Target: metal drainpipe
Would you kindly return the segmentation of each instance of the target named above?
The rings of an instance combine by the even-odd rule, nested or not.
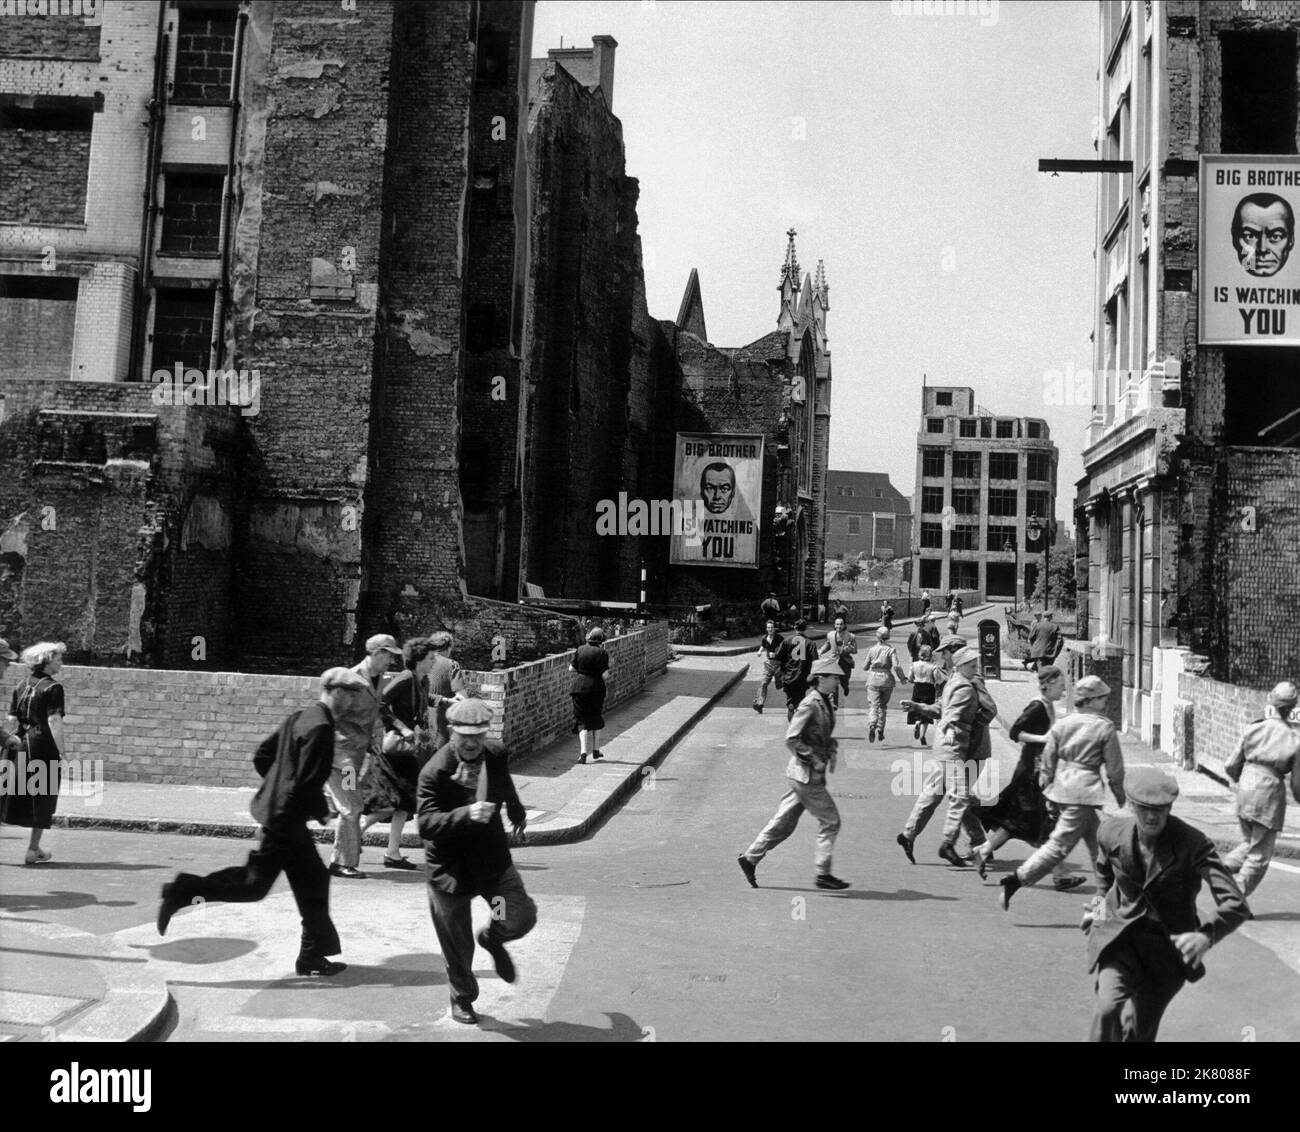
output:
[[[160,146],[159,135],[163,121],[167,56],[169,41],[165,33],[166,7],[160,4],[156,52],[154,93],[148,107],[150,118],[143,194],[143,208],[136,288],[136,306],[133,319],[130,359],[127,377],[144,382],[143,362],[145,349],[144,337],[147,314],[148,279],[151,257]]]
[[[221,259],[221,274],[213,325],[214,339],[211,347],[216,351],[217,369],[226,369],[224,322],[226,312],[230,304],[230,243],[233,209],[235,166],[241,106],[240,97],[240,84],[242,76],[242,57],[248,17],[248,10],[240,10],[238,17],[233,59],[231,134],[226,171],[226,181],[223,203],[222,232],[220,249]]]

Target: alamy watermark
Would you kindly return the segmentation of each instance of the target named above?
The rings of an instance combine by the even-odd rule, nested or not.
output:
[[[102,804],[104,793],[104,763],[102,759],[60,759],[54,762],[42,759],[29,759],[25,749],[20,749],[13,758],[0,760],[0,796],[47,796],[55,792],[52,788],[57,784],[57,793],[64,796],[87,797],[87,805],[97,806]]]
[[[891,0],[890,9],[895,16],[924,16],[928,17],[945,16],[959,16],[978,17],[982,27],[990,27],[998,23],[999,0]]]
[[[256,416],[260,411],[260,375],[258,370],[202,370],[184,367],[183,363],[177,362],[172,370],[161,369],[154,371],[152,378],[154,385],[151,395],[153,405],[177,407],[184,405],[238,406],[242,417]]]
[[[688,546],[698,546],[709,512],[704,499],[641,500],[629,498],[627,492],[620,492],[617,500],[603,499],[596,504],[596,535],[601,536],[682,536]]]

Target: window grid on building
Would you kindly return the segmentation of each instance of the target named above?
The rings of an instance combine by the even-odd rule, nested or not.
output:
[[[953,479],[979,479],[981,468],[981,452],[960,452],[954,451],[953,456],[953,468],[952,473]]]
[[[1016,480],[1018,476],[1018,454],[1014,452],[990,452],[989,457],[989,480]]]
[[[943,528],[941,523],[930,523],[922,522],[920,529],[920,547],[930,549],[941,549],[943,544]]]
[[[990,488],[988,492],[988,514],[992,516],[1013,517],[1018,514],[1017,501],[1017,493],[1015,489],[999,488]]]
[[[921,507],[922,513],[935,514],[941,513],[943,509],[944,490],[942,486],[923,486],[921,493]]]
[[[942,477],[945,473],[945,450],[941,448],[925,447],[922,451],[922,476],[929,476]]]

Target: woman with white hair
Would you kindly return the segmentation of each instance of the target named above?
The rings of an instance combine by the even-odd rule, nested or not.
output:
[[[607,634],[599,627],[592,627],[586,635],[586,643],[577,649],[570,667],[574,674],[570,692],[574,708],[574,731],[578,734],[580,743],[579,764],[585,764],[589,755],[597,762],[604,757],[599,749],[599,732],[604,727],[603,710],[607,683],[610,677],[610,658],[604,646]]]
[[[64,717],[65,708],[64,689],[56,678],[61,671],[66,645],[60,642],[40,642],[23,651],[19,661],[29,668],[29,676],[12,694],[10,714],[24,747],[19,753],[21,790],[5,797],[2,820],[6,824],[29,828],[31,832],[25,865],[43,864],[52,859],[52,853],[41,848],[41,836],[51,825],[57,804],[60,782],[60,764],[65,750]]]

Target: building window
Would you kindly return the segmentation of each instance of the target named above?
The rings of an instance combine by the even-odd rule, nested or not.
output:
[[[1041,519],[1048,519],[1050,512],[1050,493],[1046,491],[1033,490],[1026,492],[1027,517],[1037,517]]]
[[[979,437],[985,439],[992,439],[992,428],[993,423],[991,418],[987,417],[979,418]]]
[[[1244,153],[1296,154],[1297,96],[1297,44],[1295,30],[1257,31],[1225,32],[1221,34],[1222,62],[1222,120],[1221,153]]]
[[[161,253],[197,257],[214,257],[220,255],[222,203],[224,177],[219,174],[173,174],[166,175],[161,244]]]
[[[920,559],[919,579],[917,584],[920,588],[937,590],[941,584],[941,577],[942,563],[940,559]]]
[[[955,512],[961,515],[979,515],[979,488],[960,488],[954,487],[952,491],[952,505]]]
[[[978,546],[978,527],[970,524],[958,524],[953,527],[951,533],[951,549],[955,551],[960,550],[976,550]]]
[[[1032,450],[1027,455],[1027,478],[1032,481],[1051,481],[1051,457],[1049,452],[1041,450]]]
[[[988,561],[986,565],[986,584],[985,589],[986,597],[1006,599],[1015,597],[1015,567],[1013,563]]]
[[[937,392],[935,398],[936,405],[942,407],[951,407],[953,403],[953,396],[952,392]]]
[[[4,187],[0,195],[0,219],[26,225],[84,225],[94,110],[90,100],[37,97],[30,108],[13,105],[14,95],[0,95],[0,169],[5,170]],[[15,17],[3,26],[7,30],[25,22]]]
[[[1300,367],[1296,367],[1296,350],[1271,347],[1228,347],[1223,350],[1224,368],[1225,412],[1223,444],[1245,446],[1300,447]]]
[[[213,323],[214,291],[210,289],[160,289],[155,296],[152,342],[152,369],[173,371],[178,362],[184,367],[207,371],[210,363]]]
[[[960,437],[973,438],[977,436],[977,423],[975,418],[962,418],[959,422],[959,433]]]
[[[977,590],[979,573],[977,562],[965,561],[953,561],[950,565],[950,587],[959,590]]]
[[[922,451],[922,476],[942,477],[945,473],[945,449],[940,448],[924,447]]]
[[[1015,526],[995,526],[991,525],[987,528],[986,537],[986,550],[990,552],[1004,552],[1009,548],[1014,551],[1017,538],[1017,531]]]
[[[504,30],[496,28],[480,28],[477,44],[476,73],[475,82],[479,88],[498,87],[505,85],[508,76],[509,36]]]
[[[943,433],[945,429],[945,418],[931,417],[926,420],[927,427],[926,431],[929,433]]]
[[[848,519],[848,535],[861,535],[861,520],[859,516],[850,516]]]
[[[992,452],[989,456],[989,480],[1016,480],[1018,476],[1018,454],[1013,452]]]
[[[895,535],[895,517],[891,515],[875,515],[873,519],[873,534],[872,551],[877,557],[881,556],[881,551],[887,549],[892,553]]]
[[[1043,426],[1043,422],[1036,420],[1029,420],[1027,423],[1027,434],[1028,438],[1037,439],[1041,439],[1045,438]]]
[[[943,486],[923,486],[921,492],[921,505],[922,513],[933,514],[941,513],[943,509],[944,490]]]
[[[990,488],[988,492],[988,512],[989,516],[1014,517],[1018,514],[1016,489],[1004,488]]]
[[[1016,437],[1016,421],[1011,419],[998,419],[996,422],[996,437],[1000,439],[1007,439]]]
[[[47,275],[20,275],[16,276],[0,276],[0,375],[65,381],[70,378],[79,281],[74,277],[59,277]]]
[[[941,549],[943,545],[943,527],[941,523],[932,523],[922,522],[920,530],[920,548]]]
[[[175,73],[172,90],[172,101],[184,103],[228,102],[231,98],[238,4],[223,4],[185,5],[179,9],[176,37]]]
[[[953,452],[953,479],[979,479],[981,468],[981,453],[977,452]]]

